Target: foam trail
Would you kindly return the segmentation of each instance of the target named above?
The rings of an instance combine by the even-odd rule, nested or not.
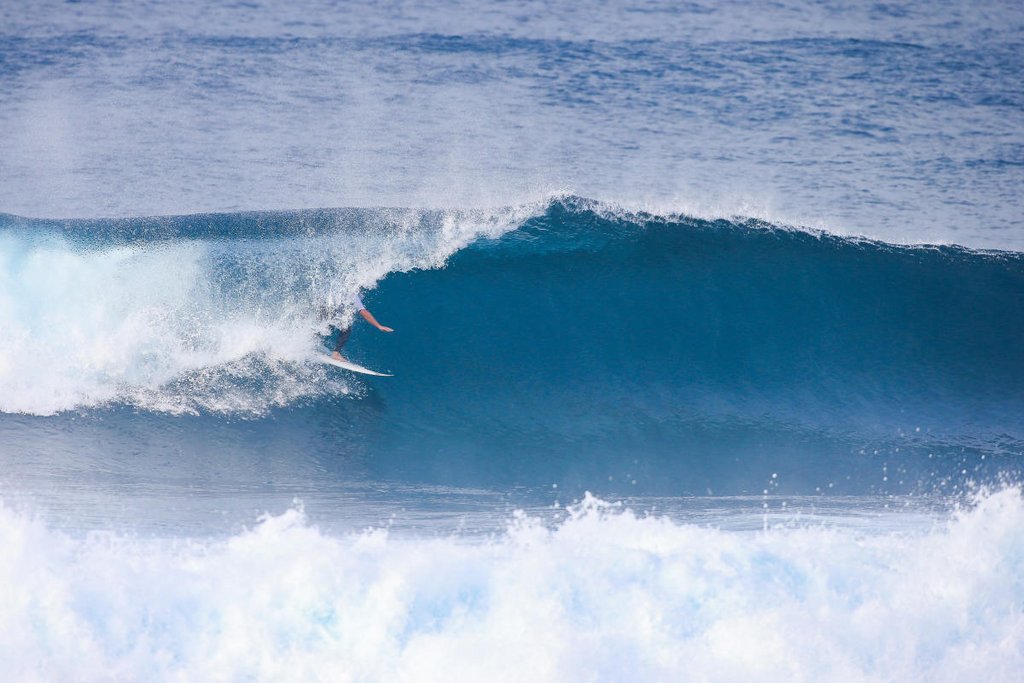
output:
[[[58,533],[7,508],[0,509],[0,578],[16,589],[0,592],[0,674],[6,680],[235,680],[430,681],[511,680],[894,681],[1012,681],[1024,664],[1024,587],[1024,503],[1018,488],[979,497],[975,506],[934,527],[876,535],[849,528],[781,527],[765,532],[727,532],[654,517],[639,517],[589,497],[552,528],[519,514],[502,535],[483,541],[447,537],[414,539],[394,537],[380,529],[338,538],[321,533],[297,510],[263,520],[253,529],[224,540],[150,540],[97,533],[79,539]]]

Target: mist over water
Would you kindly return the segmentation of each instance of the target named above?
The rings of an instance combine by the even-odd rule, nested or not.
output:
[[[1024,8],[1017,2],[676,2],[90,3],[0,3],[0,635],[0,680],[386,680],[1017,681],[1022,663],[1024,412],[1024,89]],[[359,376],[322,364],[329,323],[345,324],[355,290],[392,335],[357,320],[345,355],[394,377]]]
[[[895,7],[857,3],[575,3],[568,7],[536,3],[351,4],[315,3],[86,5],[43,2],[2,7],[0,90],[0,211],[42,217],[83,217],[351,206],[475,207],[518,204],[558,190],[663,212],[752,216],[902,242],[950,242],[980,247],[1021,249],[1022,111],[1020,38],[1024,15],[1018,3],[921,2]]]

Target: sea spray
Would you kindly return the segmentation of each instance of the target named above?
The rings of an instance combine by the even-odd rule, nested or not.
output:
[[[761,531],[726,531],[660,516],[641,515],[588,497],[551,525],[522,513],[511,518],[506,531],[490,537],[406,537],[378,528],[341,536],[320,532],[299,508],[263,519],[253,528],[225,539],[149,538],[96,532],[72,537],[6,508],[0,509],[0,575],[9,589],[0,594],[0,672],[6,680],[310,680],[644,680],[765,681],[780,680],[937,681],[1012,680],[1024,662],[1024,505],[1019,488],[980,495],[970,507],[932,524],[908,523],[898,531],[880,532],[841,525],[789,524]]]

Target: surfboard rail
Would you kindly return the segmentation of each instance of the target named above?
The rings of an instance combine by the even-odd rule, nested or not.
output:
[[[317,354],[314,360],[330,365],[354,372],[371,376],[388,377],[392,377],[392,374],[378,372],[349,361],[343,361],[335,359],[325,354]]]

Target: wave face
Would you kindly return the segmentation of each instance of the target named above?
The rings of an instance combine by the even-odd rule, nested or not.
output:
[[[53,680],[449,681],[680,680],[729,681],[1013,681],[1024,664],[1020,605],[1024,597],[1024,509],[1019,489],[1010,489],[979,499],[975,507],[929,527],[871,534],[851,528],[779,526],[764,533],[733,532],[618,511],[590,498],[550,528],[522,514],[486,543],[453,536],[405,539],[381,529],[345,536],[326,536],[294,510],[224,540],[171,543],[107,534],[71,538],[0,507],[0,572],[20,588],[0,594],[0,672],[6,680]]]
[[[686,477],[695,491],[728,483],[738,459],[794,453],[792,477],[807,476],[808,464],[840,459],[881,472],[878,460],[901,453],[905,476],[873,476],[878,487],[913,480],[930,459],[947,458],[951,472],[965,459],[1018,462],[1024,442],[1024,255],[1010,252],[978,252],[952,247],[905,247],[788,229],[763,223],[626,213],[596,202],[572,197],[493,213],[339,210],[68,222],[3,219],[0,410],[39,414],[127,405],[154,411],[253,416],[286,407],[319,406],[347,424],[346,441],[414,469],[425,456],[449,457],[457,471],[500,452],[519,464],[545,460],[601,462],[600,471],[628,488],[643,462],[627,471],[618,465],[640,452],[653,472],[683,475],[691,452],[720,473],[708,479]],[[348,348],[358,361],[396,374],[385,382],[349,376],[308,360],[326,326],[315,311],[357,287],[369,288],[367,306],[397,333],[385,336],[358,325]],[[814,485],[843,485],[822,474]],[[906,452],[916,453],[919,466],[909,467]]]

